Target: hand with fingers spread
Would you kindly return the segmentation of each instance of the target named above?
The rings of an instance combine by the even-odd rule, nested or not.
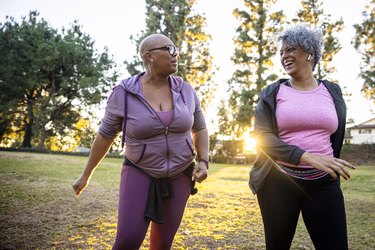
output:
[[[194,180],[200,183],[206,179],[208,175],[207,164],[203,162],[198,162],[195,166],[193,170],[192,176],[192,180]]]
[[[300,161],[303,163],[307,163],[317,169],[323,170],[324,171],[330,174],[333,178],[337,179],[338,177],[336,173],[337,173],[341,176],[346,180],[350,179],[350,175],[348,169],[346,168],[355,169],[355,167],[350,163],[342,159],[336,158],[332,156],[324,155],[319,155],[306,152],[302,155],[302,156]]]

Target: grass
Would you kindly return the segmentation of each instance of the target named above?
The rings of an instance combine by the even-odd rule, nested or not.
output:
[[[1,196],[0,211],[0,249],[110,249],[113,243],[116,231],[118,188],[122,159],[105,158],[96,171],[89,186],[79,199],[75,198],[70,184],[81,172],[87,160],[87,157],[30,153],[8,152],[0,151],[0,180]],[[251,193],[247,183],[250,166],[219,164],[212,164],[210,170],[208,179],[203,183],[198,185],[199,192],[189,199],[183,221],[175,238],[173,249],[264,249],[262,220],[255,196]],[[350,249],[375,249],[375,166],[359,166],[356,171],[351,171],[351,180],[342,182],[347,212]],[[292,245],[292,249],[313,249],[312,244],[301,220]],[[141,249],[148,249],[147,239]]]

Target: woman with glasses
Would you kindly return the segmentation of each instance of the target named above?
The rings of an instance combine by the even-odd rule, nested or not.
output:
[[[208,162],[208,135],[204,118],[197,95],[191,85],[180,78],[172,75],[177,72],[178,60],[178,50],[169,38],[160,34],[154,34],[145,38],[140,45],[140,54],[146,71],[122,81],[114,88],[108,100],[105,114],[100,126],[98,134],[92,146],[88,162],[82,175],[72,185],[78,196],[86,187],[94,170],[105,155],[116,137],[122,130],[122,138],[125,145],[125,160],[122,168],[120,186],[117,234],[113,249],[139,249],[143,242],[148,228],[151,222],[150,249],[170,249],[175,235],[179,227],[189,195],[196,193],[195,181],[201,182],[207,178]]]

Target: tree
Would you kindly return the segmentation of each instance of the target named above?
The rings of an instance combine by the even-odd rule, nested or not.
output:
[[[199,95],[204,111],[213,96],[215,85],[211,82],[214,74],[214,68],[212,62],[212,56],[210,55],[208,46],[212,36],[205,33],[204,28],[206,24],[206,20],[204,16],[194,13],[193,8],[196,0],[167,0],[163,1],[151,0],[146,0],[146,29],[135,37],[131,37],[139,52],[139,43],[147,36],[154,33],[161,33],[171,38],[171,39],[180,50],[178,71],[177,74],[193,85]],[[139,56],[134,56],[132,62],[125,62],[129,74],[133,75],[140,72],[142,63]]]
[[[344,27],[344,23],[342,19],[335,21],[331,21],[331,15],[326,15],[322,8],[322,0],[305,0],[301,2],[301,9],[297,13],[297,18],[292,19],[294,23],[300,23],[298,22],[308,23],[316,27],[318,27],[322,30],[323,36],[324,49],[321,60],[316,68],[317,70],[317,78],[322,79],[328,77],[336,70],[334,66],[331,65],[334,55],[338,53],[342,47],[337,36],[338,33],[342,31]]]
[[[45,144],[48,149],[56,151],[60,150],[67,151],[75,151],[79,147],[90,148],[92,143],[94,140],[96,135],[96,131],[93,127],[93,122],[87,117],[81,116],[77,122],[73,126],[73,128],[66,131],[64,137],[60,134],[51,135],[46,139]]]
[[[276,32],[280,30],[284,17],[282,11],[270,13],[270,9],[276,1],[274,0],[243,0],[247,10],[234,9],[233,15],[239,20],[240,24],[236,31],[237,35],[234,39],[235,49],[232,60],[237,68],[229,82],[231,94],[229,104],[231,110],[233,114],[233,118],[238,124],[237,135],[241,135],[252,127],[252,122],[254,114],[254,108],[257,101],[257,94],[266,84],[276,79],[276,75],[270,72],[273,65],[272,59],[276,52],[272,37]]]
[[[8,99],[13,98],[12,110],[8,117],[15,114],[24,132],[22,147],[31,147],[36,138],[38,146],[43,148],[47,137],[58,134],[63,137],[78,122],[82,108],[99,103],[105,97],[110,85],[118,77],[115,70],[110,76],[106,75],[115,66],[113,60],[109,58],[106,47],[104,52],[98,53],[94,48],[94,43],[88,35],[82,32],[81,27],[75,21],[70,29],[59,32],[51,27],[44,19],[39,19],[37,11],[31,11],[28,17],[23,17],[20,25],[11,17],[7,17],[6,22],[0,26],[0,50],[2,56],[0,60],[0,92],[5,94],[0,95],[1,103],[10,103]],[[1,114],[5,114],[5,107],[1,106]]]
[[[219,132],[218,130],[219,135],[224,135],[229,136],[231,140],[234,140],[236,136],[235,129],[236,131],[236,124],[234,121],[233,116],[230,112],[230,109],[228,109],[228,104],[226,100],[222,100],[219,106],[218,115],[218,124]]]
[[[81,146],[83,147],[90,148],[96,136],[96,130],[92,127],[92,123],[89,118],[85,118],[81,117],[79,121],[75,124],[74,135],[74,140],[77,144],[77,146]]]
[[[361,54],[362,58],[362,62],[360,66],[361,71],[359,75],[364,81],[362,91],[367,97],[375,102],[375,60],[374,56],[375,46],[375,24],[374,20],[375,18],[375,0],[371,0],[368,5],[366,5],[365,9],[362,14],[364,18],[363,23],[354,25],[355,31],[355,36],[352,43],[357,51]]]
[[[3,139],[5,133],[10,133],[12,128],[12,122],[16,119],[23,119],[27,118],[15,115],[22,112],[26,109],[26,105],[22,101],[24,97],[26,89],[31,89],[34,83],[31,79],[36,79],[34,67],[36,58],[27,53],[37,45],[32,43],[25,37],[31,33],[28,29],[22,29],[19,24],[15,22],[13,17],[7,17],[7,22],[1,24],[0,31],[0,49],[1,53],[0,62],[0,104],[1,102],[0,110],[2,118],[1,126],[0,139]],[[39,36],[49,37],[53,31],[48,28],[41,32],[39,30]],[[26,121],[25,125],[25,129],[30,136],[32,132]],[[32,121],[35,119],[31,111],[27,120]],[[38,27],[35,27],[36,33]]]

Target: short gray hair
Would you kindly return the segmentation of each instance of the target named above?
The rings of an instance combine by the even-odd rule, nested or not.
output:
[[[322,56],[323,48],[324,44],[323,43],[323,36],[321,30],[317,28],[311,28],[304,24],[300,24],[289,27],[282,32],[278,34],[276,38],[277,42],[281,42],[284,45],[291,47],[297,47],[308,53],[312,53],[314,55],[313,68],[314,71],[315,67],[319,62]]]

